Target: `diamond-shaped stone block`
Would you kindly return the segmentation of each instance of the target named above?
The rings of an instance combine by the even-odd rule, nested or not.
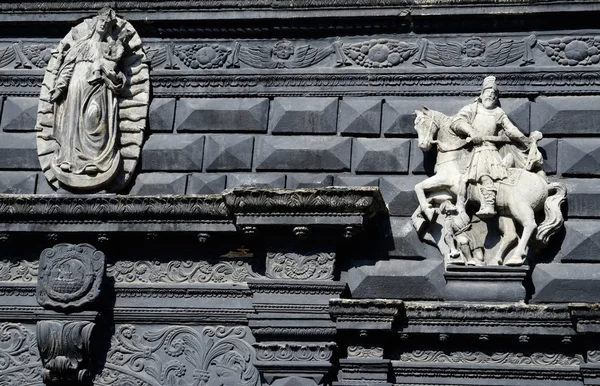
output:
[[[342,175],[335,175],[333,185],[336,186],[374,186],[379,187],[379,177],[371,176]]]
[[[272,173],[265,173],[261,174],[251,173],[246,174],[230,174],[227,178],[227,188],[229,189],[239,187],[249,187],[272,188],[285,188],[285,175]]]
[[[412,174],[434,174],[434,171],[437,155],[435,148],[432,148],[430,151],[424,152],[418,147],[418,139],[413,139],[411,143],[410,162],[410,170]]]
[[[351,138],[327,137],[287,136],[285,137],[262,137],[258,141],[255,153],[255,167],[257,171],[278,170],[319,171],[350,171]]]
[[[600,222],[597,220],[583,219],[572,219],[565,222],[565,236],[562,242],[556,258],[558,261],[567,262],[600,262]]]
[[[567,191],[568,213],[569,218],[586,217],[600,217],[600,181],[596,179],[563,179],[559,181],[565,184]]]
[[[152,134],[143,146],[142,159],[142,169],[146,171],[154,170],[161,171],[201,171],[204,143],[204,136],[192,134]]]
[[[559,143],[559,170],[562,175],[567,176],[600,176],[600,138],[562,138]]]
[[[269,124],[270,130],[274,133],[308,133],[331,134],[336,133],[336,126],[338,102],[338,98],[275,98],[272,103],[269,119]]]
[[[254,137],[246,135],[213,135],[207,136],[205,148],[205,171],[222,171],[226,170],[233,171],[250,171],[251,167],[254,141]]]
[[[145,173],[137,176],[130,192],[130,194],[137,195],[162,195],[166,194],[175,195],[180,195],[185,193],[187,175],[179,173]]]
[[[4,103],[0,127],[6,132],[13,131],[34,131],[36,125],[38,105],[39,101],[38,98],[20,97],[8,97]]]
[[[429,109],[438,111],[451,116],[457,114],[461,108],[475,101],[469,98],[391,98],[385,100],[382,111],[382,130],[385,136],[417,136],[414,127],[414,122],[416,117],[415,110],[421,110],[423,106],[427,106]],[[501,103],[503,109],[514,124],[526,135],[529,131],[529,122],[530,112],[529,101],[526,99],[520,99],[502,98]]]
[[[153,98],[149,108],[148,127],[151,132],[172,132],[173,130],[174,117],[176,100],[173,98]]]
[[[15,169],[38,170],[40,169],[40,165],[37,154],[35,137],[35,133],[0,133],[0,169]]]
[[[221,193],[225,189],[226,183],[226,176],[224,175],[209,174],[203,173],[193,173],[188,178],[188,183],[187,187],[186,194],[216,194]]]
[[[292,175],[287,175],[286,182],[286,188],[293,189],[311,188],[324,187],[331,186],[333,182],[333,175],[313,174],[294,174]]]
[[[596,96],[569,96],[567,97],[539,97],[531,105],[531,131],[538,130],[546,135],[555,136],[559,135],[590,134],[600,134],[600,98]]]
[[[421,240],[418,235],[409,217],[390,217],[389,224],[381,223],[382,228],[380,232],[385,241],[378,244],[382,249],[379,255],[386,255],[405,258],[427,259],[429,258],[442,260],[441,254],[437,248]]]
[[[352,169],[357,173],[406,173],[408,168],[410,149],[410,140],[406,139],[396,139],[384,138],[372,139],[361,138],[355,139],[353,151]]]
[[[339,103],[338,124],[338,131],[343,135],[354,135],[379,136],[381,125],[381,120],[382,100],[371,98],[345,98]]]
[[[428,177],[424,176],[400,176],[398,177],[385,177],[380,179],[380,188],[382,196],[388,207],[391,216],[411,216],[418,206],[418,201],[414,189],[415,185]]]
[[[544,138],[538,143],[538,147],[543,157],[543,169],[547,175],[553,175],[557,173],[557,164],[558,144],[558,140],[553,138]]]
[[[182,98],[177,103],[175,127],[178,132],[267,132],[267,117],[269,105],[269,100],[265,98],[220,98],[210,99],[202,98],[198,99]]]
[[[0,172],[0,194],[33,194],[35,191],[37,173],[33,172],[2,171],[4,172]]]
[[[600,270],[598,264],[581,264],[552,263],[550,264],[537,264],[533,270],[531,277],[532,284],[534,288],[531,303],[594,303],[598,302],[598,295],[600,292]]]

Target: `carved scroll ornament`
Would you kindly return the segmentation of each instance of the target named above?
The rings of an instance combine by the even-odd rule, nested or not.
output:
[[[43,172],[50,184],[56,187],[60,184],[75,189],[83,190],[102,189],[115,190],[125,185],[131,177],[140,153],[147,114],[149,95],[149,77],[146,59],[139,36],[130,23],[116,16],[113,10],[105,8],[96,17],[85,20],[70,31],[53,52],[47,67],[41,91],[36,130],[38,155]]]

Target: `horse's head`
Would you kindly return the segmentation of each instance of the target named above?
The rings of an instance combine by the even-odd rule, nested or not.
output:
[[[424,105],[422,111],[415,110],[416,115],[415,124],[415,129],[418,135],[418,144],[419,148],[423,151],[428,151],[435,142],[435,137],[439,128],[433,117],[431,111],[426,107]]]

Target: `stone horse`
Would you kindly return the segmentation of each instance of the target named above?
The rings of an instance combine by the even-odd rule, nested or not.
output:
[[[509,183],[498,183],[498,189],[496,205],[499,215],[498,225],[502,235],[497,253],[492,260],[488,260],[488,264],[493,265],[501,264],[514,266],[523,264],[526,258],[528,243],[533,235],[542,245],[546,245],[550,237],[562,227],[564,221],[560,207],[566,196],[566,189],[564,185],[556,182],[549,183],[544,176],[523,169],[509,168]],[[433,144],[437,145],[437,158],[435,175],[417,184],[415,190],[422,215],[430,222],[434,218],[435,210],[432,205],[436,195],[441,195],[443,199],[455,199],[463,194],[466,187],[463,177],[465,170],[465,158],[470,158],[465,146],[448,146],[448,144],[469,143],[464,138],[460,138],[451,128],[452,117],[424,107],[422,111],[416,111],[415,129],[418,134],[418,145],[421,150],[428,151]],[[505,252],[517,242],[518,237],[514,221],[518,222],[523,229],[516,247],[509,256],[505,257]],[[534,214],[544,208],[545,219],[537,226]],[[478,194],[469,194],[469,200],[481,200]]]

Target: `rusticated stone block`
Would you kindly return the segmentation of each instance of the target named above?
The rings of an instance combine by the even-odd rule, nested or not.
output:
[[[425,260],[421,261],[392,259],[394,260],[378,261],[373,266],[372,262],[363,264],[357,262],[348,271],[345,278],[354,299],[367,298],[416,300],[437,300],[442,298],[445,284],[443,274],[444,266],[442,260]]]
[[[35,133],[0,133],[0,169],[15,169],[38,170],[40,169],[40,165],[37,154],[35,138]]]
[[[37,173],[33,172],[25,172],[5,171],[0,173],[0,194],[32,194],[35,192]]]
[[[553,175],[557,173],[557,167],[558,141],[557,139],[549,138],[544,138],[538,143],[538,147],[544,159],[543,162],[543,170],[549,175]]]
[[[172,132],[173,129],[176,99],[172,98],[153,98],[149,108],[148,127],[151,132]]]
[[[343,135],[358,135],[379,136],[381,125],[381,120],[382,100],[370,98],[353,98],[349,97],[344,99],[339,102],[338,127],[338,131]]]
[[[6,132],[13,131],[34,131],[36,126],[38,104],[39,102],[38,98],[20,97],[8,97],[4,103],[2,113],[1,126],[2,130]]]
[[[592,134],[596,134],[600,133],[600,111],[598,107],[600,104],[600,97],[594,96],[570,96],[566,97],[538,97],[535,102],[531,104],[531,131],[538,130],[547,135],[555,135]]]
[[[325,187],[333,185],[333,175],[313,174],[294,174],[292,175],[287,175],[286,182],[286,188],[293,189],[308,188]]]
[[[285,188],[285,175],[272,173],[254,174],[256,173],[248,173],[246,174],[230,174],[227,178],[227,188],[229,189],[239,187],[249,187],[272,188]]]
[[[295,136],[293,137],[262,137],[258,141],[255,153],[255,167],[257,171],[278,170],[321,171],[348,171],[350,167],[351,139],[335,137],[305,137]]]
[[[366,176],[344,175],[335,175],[333,185],[336,186],[379,186],[379,178],[374,176]]]
[[[411,142],[410,163],[410,170],[412,174],[426,174],[433,175],[437,156],[435,149],[429,150],[431,151],[423,152],[418,146],[418,140],[414,138]]]
[[[430,258],[442,260],[442,256],[437,248],[421,240],[418,235],[409,217],[389,217],[389,224],[382,223],[380,232],[384,241],[378,245],[382,248],[380,255],[387,255],[395,257],[425,259]]]
[[[400,139],[372,139],[360,138],[354,140],[352,167],[356,173],[406,173],[408,170],[408,165],[410,150],[410,140]]]
[[[205,171],[221,171],[226,170],[251,171],[253,147],[254,143],[254,137],[246,135],[214,135],[207,136],[205,150]]]
[[[336,129],[338,98],[275,98],[272,103],[269,119],[269,126],[272,133],[308,133],[331,134],[336,133]]]
[[[565,235],[555,260],[563,262],[575,262],[579,263],[584,262],[600,262],[600,223],[598,220],[584,219],[572,219],[565,222]]]
[[[421,110],[423,105],[431,109],[439,111],[447,115],[455,115],[463,107],[475,101],[471,98],[445,98],[394,98],[386,99],[382,111],[382,130],[385,136],[417,136],[414,128],[415,110]],[[526,99],[521,99],[501,98],[502,107],[512,121],[522,132],[529,133],[529,122],[530,112],[529,101]]]
[[[225,188],[227,179],[225,175],[221,175],[201,173],[192,173],[188,178],[186,194],[217,194],[222,192]]]
[[[143,146],[142,157],[142,170],[179,171],[201,171],[204,145],[204,136],[193,134],[152,134]]]
[[[391,216],[411,216],[418,206],[418,201],[414,189],[415,185],[428,177],[424,176],[403,176],[401,177],[387,177],[381,178],[380,187],[383,198],[387,205]]]
[[[146,173],[138,175],[135,179],[135,182],[129,194],[140,195],[160,195],[164,194],[179,195],[184,194],[186,185],[187,175],[179,173]]]
[[[600,176],[600,138],[564,138],[559,141],[559,172],[565,176]]]
[[[177,103],[175,122],[175,127],[178,132],[200,132],[213,131],[236,132],[266,132],[267,128],[267,117],[269,104],[269,100],[264,98],[235,98],[196,99],[182,98]]]
[[[571,303],[582,302],[597,303],[600,290],[600,271],[598,264],[577,264],[553,263],[551,264],[537,264],[532,273],[531,278],[533,283],[534,291],[531,301],[533,303],[542,303],[567,302]]]
[[[569,218],[584,217],[600,217],[600,196],[599,181],[594,179],[564,179],[559,181],[565,184],[567,191],[568,214]]]

